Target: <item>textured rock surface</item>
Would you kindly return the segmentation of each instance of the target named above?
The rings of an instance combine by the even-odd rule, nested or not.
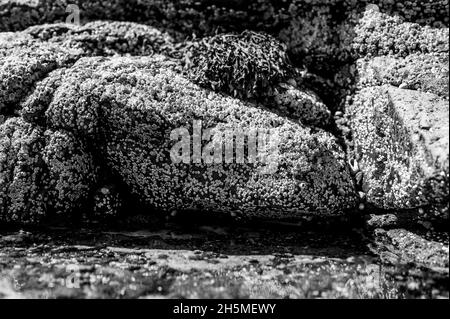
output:
[[[86,152],[83,144],[71,133],[64,131],[54,131],[32,126],[19,118],[13,118],[0,125],[0,220],[5,222],[24,223],[37,223],[45,216],[55,214],[66,214],[66,218],[76,209],[82,208],[96,179],[96,169],[94,165],[92,156]]]
[[[93,0],[0,0],[0,224],[36,224],[42,220],[59,226],[81,224],[147,228],[143,231],[62,230],[39,233],[0,231],[0,297],[168,297],[359,298],[448,297],[448,233],[436,233],[436,223],[448,229],[448,1],[334,0],[228,0]],[[170,158],[172,128],[193,134],[193,124],[201,119],[203,128],[215,127],[215,133],[230,129],[264,128],[280,133],[279,153],[272,171],[263,163],[174,164]],[[81,25],[61,23],[76,17],[75,4],[80,8]],[[193,157],[204,143],[188,142]],[[73,272],[82,289],[67,286]],[[171,224],[174,219],[182,221],[182,228]],[[241,228],[246,221],[251,228]]]
[[[402,229],[394,229],[387,231],[378,228],[375,232],[376,242],[390,260],[390,262],[415,263],[426,267],[448,269],[449,265],[449,246],[445,244],[427,240],[415,234]],[[378,253],[383,254],[383,252]]]
[[[365,88],[354,96],[352,104],[348,105],[347,112],[353,131],[353,150],[350,156],[358,161],[361,169],[364,174],[363,189],[367,195],[368,201],[382,208],[416,208],[433,204],[446,206],[445,199],[448,195],[448,155],[449,151],[448,136],[448,102],[433,94],[395,88],[390,86]],[[444,210],[437,214],[446,219],[448,215],[448,209],[440,207]]]
[[[389,56],[385,56],[372,58],[366,58],[358,60],[357,64],[358,74],[358,86],[363,87],[378,86],[386,84],[406,89],[415,90],[428,93],[432,93],[448,99],[449,95],[449,57],[448,53],[428,54],[414,54],[410,55],[405,58]]]
[[[3,33],[0,44],[2,72],[6,80],[2,83],[0,104],[3,118],[19,116],[33,128],[70,131],[87,144],[85,151],[92,154],[101,163],[106,160],[105,172],[118,176],[131,192],[147,205],[165,210],[196,208],[270,217],[292,217],[300,214],[331,215],[353,208],[356,201],[353,186],[345,160],[345,154],[330,134],[320,131],[314,133],[302,125],[296,124],[259,106],[220,95],[194,85],[182,76],[183,72],[210,89],[215,78],[206,77],[201,81],[182,69],[180,61],[159,56],[155,58],[82,58],[87,56],[142,55],[165,53],[173,57],[178,50],[169,36],[150,27],[126,22],[94,22],[80,26],[57,24],[35,26],[18,33]],[[170,166],[169,131],[184,126],[190,128],[193,120],[204,120],[207,129],[215,126],[217,131],[233,129],[272,129],[281,135],[281,156],[276,164],[280,171],[274,176],[262,177],[257,174],[267,164],[221,164],[208,166],[196,165],[180,167]],[[277,112],[314,126],[325,126],[329,118],[329,110],[311,90],[297,88],[295,81],[286,78],[291,69],[286,54],[275,40],[262,34],[250,33],[249,47],[256,53],[270,51],[272,56],[263,54],[259,59],[250,59],[248,64],[256,77],[249,86],[255,93],[274,86],[276,94],[261,102]],[[232,48],[230,52],[240,61],[245,61],[247,52]],[[70,211],[81,206],[75,199],[65,210]],[[272,83],[260,82],[268,73],[273,74]],[[14,162],[6,162],[4,170],[16,169]],[[198,50],[207,60],[210,52],[207,48]],[[5,203],[4,215],[10,215],[11,204]],[[3,220],[27,222],[26,218],[8,218]],[[227,65],[212,61],[220,69]],[[45,187],[35,180],[37,190]],[[48,211],[54,210],[52,202],[48,202]],[[87,198],[84,193],[79,199],[82,203]],[[36,208],[42,217],[44,209]],[[8,188],[11,180],[3,180]],[[89,189],[89,196],[93,195],[95,189]],[[163,139],[160,145],[154,142]]]
[[[413,220],[439,220],[445,223],[448,219],[448,129],[449,125],[448,118],[449,111],[448,100],[448,28],[434,28],[404,21],[401,17],[392,17],[380,12],[376,8],[367,10],[355,30],[357,35],[352,45],[359,59],[354,66],[355,81],[354,94],[347,97],[346,112],[345,116],[352,130],[348,136],[349,158],[358,162],[362,177],[361,181],[362,191],[366,193],[368,202],[382,209],[416,209],[416,217],[409,213]]]
[[[30,35],[35,39],[46,41],[53,43],[59,43],[65,48],[75,49],[85,56],[107,56],[120,54],[139,55],[150,55],[170,50],[173,43],[173,39],[169,35],[149,26],[128,22],[106,21],[95,21],[80,26],[65,23],[37,25],[27,29],[23,32]]]
[[[274,217],[290,217],[303,213],[332,214],[353,206],[355,200],[353,186],[345,160],[345,155],[332,136],[324,132],[313,133],[308,129],[269,112],[231,98],[201,89],[170,69],[171,62],[161,57],[151,58],[84,58],[64,73],[61,83],[54,91],[52,100],[47,109],[40,104],[40,95],[33,95],[27,103],[34,107],[24,109],[24,116],[45,111],[46,123],[51,127],[74,131],[97,147],[109,167],[118,174],[136,195],[150,205],[165,210],[195,208]],[[213,128],[218,131],[245,129],[271,129],[279,133],[280,143],[277,171],[272,175],[259,174],[266,163],[244,164],[235,163],[197,164],[175,164],[170,161],[170,150],[174,143],[170,139],[171,130],[184,127],[191,133],[193,120],[202,120],[204,129]],[[59,79],[50,79],[49,83],[59,83]]]

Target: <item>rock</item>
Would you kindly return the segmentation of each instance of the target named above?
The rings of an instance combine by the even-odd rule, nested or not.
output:
[[[398,220],[397,216],[393,214],[377,215],[371,214],[369,220],[367,221],[367,225],[371,228],[383,228],[383,229],[387,228],[391,228],[397,226]]]
[[[0,113],[12,113],[17,110],[19,104],[31,91],[35,83],[42,79],[50,72],[60,67],[63,67],[74,62],[77,56],[76,52],[65,50],[58,45],[50,43],[43,43],[39,41],[34,41],[31,37],[18,34],[18,38],[14,41],[10,42],[8,37],[0,38],[0,77],[2,80],[0,88]]]
[[[384,56],[371,58],[363,58],[357,61],[358,75],[358,88],[384,85],[386,84],[399,87],[401,89],[408,89],[417,90],[422,92],[433,93],[447,99],[449,98],[449,57],[448,53],[416,54],[412,54],[405,57]]]
[[[378,254],[384,251],[388,251],[393,254],[398,258],[398,262],[403,263],[413,263],[432,268],[439,268],[448,273],[449,261],[449,249],[448,245],[432,241],[429,241],[416,234],[407,231],[402,229],[395,229],[387,231],[379,229],[375,230],[375,239],[378,249]]]
[[[107,219],[110,220],[117,217],[119,215],[122,204],[122,199],[115,185],[105,185],[99,188],[95,193],[94,198],[94,217],[103,220]]]
[[[37,25],[24,30],[23,33],[31,35],[33,39],[61,44],[65,48],[69,48],[81,52],[80,56],[107,56],[128,54],[131,55],[151,55],[156,53],[169,52],[173,51],[173,39],[167,34],[149,26],[130,22],[110,21],[94,21],[81,26],[65,23]]]
[[[148,205],[165,211],[182,210],[193,208],[209,211],[236,212],[248,216],[263,216],[280,218],[305,214],[337,214],[355,205],[356,196],[342,150],[331,135],[321,131],[313,133],[309,129],[247,103],[203,89],[171,70],[170,61],[162,57],[143,57],[139,58],[83,58],[64,74],[59,87],[55,88],[51,102],[47,107],[37,107],[45,114],[46,122],[52,128],[69,130],[85,138],[88,145],[94,145],[105,166],[120,177],[132,193]],[[175,164],[171,161],[170,152],[175,143],[170,138],[172,131],[183,127],[192,132],[193,120],[201,120],[204,129],[215,128],[215,132],[251,128],[274,130],[280,137],[278,162],[273,174],[261,174],[268,166],[263,163],[222,163],[208,164],[195,162]],[[32,95],[28,105],[39,105],[49,100],[39,101],[39,95]],[[27,107],[24,111],[25,118],[28,112]]]
[[[83,206],[96,179],[96,171],[91,154],[87,153],[83,143],[72,134],[63,130],[45,130],[25,122],[20,118],[13,118],[0,125],[0,221],[27,224],[35,224],[41,221],[45,217],[54,214],[68,214]]]
[[[448,204],[446,199],[448,195],[448,163],[449,157],[448,114],[449,110],[447,101],[434,94],[400,89],[390,86],[380,86],[363,89],[354,96],[353,103],[349,103],[346,108],[353,134],[353,146],[350,151],[350,157],[359,161],[359,165],[364,175],[363,190],[367,195],[368,201],[381,208],[390,209],[407,209],[431,206],[436,208],[430,212],[430,218],[436,218],[444,220],[448,219]],[[423,118],[428,119],[425,128]]]
[[[448,41],[449,35],[449,28],[431,28],[428,26],[422,26],[416,23],[405,22],[405,20],[398,16],[393,16],[372,10],[368,10],[364,14],[362,18],[358,23],[354,31],[356,36],[352,40],[352,46],[354,51],[359,57],[370,56],[374,57],[378,56],[393,55],[403,57],[412,54],[421,53],[425,54],[434,53],[448,53],[449,49],[449,45]]]
[[[124,22],[93,22],[80,27],[69,24],[59,24],[43,25],[32,27],[22,32],[0,36],[0,77],[2,81],[0,88],[0,112],[11,113],[19,111],[20,103],[28,96],[35,85],[53,71],[73,65],[80,58],[86,56],[107,56],[120,54],[141,55],[150,55],[154,53],[171,52],[172,48],[172,41],[169,36],[153,28],[147,26]]]

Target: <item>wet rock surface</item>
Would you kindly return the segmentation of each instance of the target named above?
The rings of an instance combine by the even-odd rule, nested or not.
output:
[[[377,255],[367,248],[367,244],[356,232],[318,232],[287,228],[264,230],[239,226],[198,225],[189,227],[165,224],[154,228],[140,230],[56,229],[17,231],[2,231],[0,239],[0,294],[6,298],[181,298],[398,298],[448,298],[448,269],[414,264],[404,252],[396,259],[386,259],[385,255]],[[414,255],[414,245],[409,245],[409,252]],[[448,241],[446,259],[448,266]]]

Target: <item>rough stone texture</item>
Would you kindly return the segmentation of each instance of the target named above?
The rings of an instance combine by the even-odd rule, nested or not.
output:
[[[407,89],[436,94],[444,98],[449,98],[449,54],[448,53],[428,54],[415,54],[409,55],[405,58],[388,56],[361,59],[357,61],[358,77],[358,87],[363,87],[378,86],[386,84]]]
[[[171,50],[172,44],[170,37],[166,34],[162,33],[151,27],[125,22],[92,22],[80,27],[68,24],[60,24],[36,26],[19,33],[3,33],[0,37],[0,76],[2,80],[0,88],[0,111],[12,113],[20,109],[20,104],[31,92],[37,82],[45,78],[51,71],[70,66],[83,56],[106,56],[127,54],[132,55],[150,55]]]
[[[67,215],[78,209],[82,208],[96,179],[96,169],[94,165],[92,156],[86,152],[83,144],[71,133],[61,130],[56,131],[48,130],[26,123],[20,118],[13,118],[0,125],[0,221],[5,222],[38,224],[43,217],[55,214],[63,214]]]
[[[76,49],[82,52],[83,56],[105,56],[129,54],[130,55],[150,55],[170,50],[173,44],[173,40],[169,35],[149,26],[128,22],[106,21],[95,21],[79,26],[72,24],[61,23],[57,24],[46,24],[30,27],[23,32],[30,35],[34,38],[39,40],[60,43],[65,48]]]
[[[294,69],[287,56],[286,47],[271,36],[261,33],[245,31],[241,34],[222,34],[207,38],[203,38],[201,41],[189,43],[184,58],[186,66],[191,77],[195,82],[224,92],[236,97],[244,98],[261,97],[271,93],[274,85],[291,77]]]
[[[376,244],[384,251],[379,253],[387,257],[390,262],[414,263],[432,268],[434,267],[448,270],[449,264],[449,246],[438,242],[430,241],[424,239],[416,234],[407,231],[403,229],[395,229],[387,231],[378,228],[375,232]]]
[[[75,132],[97,147],[109,167],[123,179],[133,193],[150,205],[165,210],[194,208],[273,217],[291,217],[301,213],[320,214],[335,214],[354,205],[355,198],[352,182],[344,160],[345,155],[332,136],[324,132],[313,133],[308,129],[274,114],[237,100],[202,89],[171,70],[171,62],[162,57],[149,58],[83,58],[64,74],[62,80],[45,112],[46,122],[50,127],[67,129]],[[174,143],[169,138],[171,130],[185,126],[191,133],[193,120],[202,120],[204,129],[213,127],[219,132],[228,129],[262,128],[275,130],[280,135],[279,164],[275,175],[259,174],[266,164],[172,164],[170,158],[170,150]],[[44,111],[38,94],[27,103],[37,107],[24,109],[24,116]],[[49,83],[59,83],[59,80],[49,78]]]
[[[107,159],[106,171],[116,175],[147,205],[166,210],[194,208],[216,210],[221,206],[228,212],[275,217],[289,217],[305,213],[332,215],[353,207],[355,203],[353,184],[344,160],[344,154],[331,135],[320,131],[313,133],[302,125],[291,124],[289,120],[252,104],[238,101],[195,86],[182,76],[181,62],[160,56],[156,58],[116,58],[109,60],[101,57],[82,59],[86,56],[151,55],[161,52],[173,56],[177,49],[169,36],[148,26],[122,22],[94,22],[80,26],[57,24],[35,26],[18,33],[3,33],[0,39],[1,71],[4,75],[0,96],[2,121],[10,117],[19,116],[37,128],[70,131],[87,144],[87,152],[95,151],[103,155],[96,156],[99,163]],[[148,146],[178,126],[191,125],[193,119],[204,119],[208,128],[217,124],[218,131],[230,128],[263,127],[281,132],[283,152],[279,166],[282,172],[272,179],[254,175],[261,165],[213,165],[209,168],[195,166],[178,168],[168,167],[168,143],[153,148]],[[264,77],[265,71],[274,68],[277,91],[271,102],[263,101],[276,112],[315,126],[325,126],[330,112],[311,90],[297,88],[295,81],[280,82],[293,66],[287,65],[286,52],[276,52],[270,45],[282,48],[274,39],[256,41],[260,35],[253,33],[251,45],[255,52],[267,50],[266,42],[275,55],[267,70],[266,64],[270,57],[253,60],[256,77]],[[173,109],[176,114],[159,114],[158,107]],[[224,171],[231,173],[227,179],[219,181]],[[80,205],[75,201],[66,210],[71,211]],[[8,162],[4,169],[15,169],[15,163]],[[239,59],[245,59],[245,50],[235,55]],[[134,157],[133,149],[139,150],[138,159]],[[5,215],[12,208],[5,203]],[[210,181],[204,174],[217,176]],[[26,222],[26,218],[14,218],[10,219]],[[299,153],[291,153],[291,149],[300,149]],[[123,115],[124,108],[129,113],[129,117]],[[211,79],[207,79],[205,86],[210,86]],[[161,180],[161,185],[155,184],[153,180]],[[187,180],[180,182],[174,176]],[[43,209],[36,208],[42,216]],[[133,95],[129,102],[124,100]],[[279,190],[271,195],[272,189]],[[48,211],[53,209],[49,203]],[[158,155],[165,150],[164,156]]]
[[[398,16],[390,16],[373,7],[367,9],[355,29],[356,36],[351,44],[358,59],[349,73],[355,77],[355,84],[352,88],[353,92],[346,97],[345,116],[339,119],[338,125],[349,125],[351,130],[342,129],[347,139],[349,158],[358,162],[360,172],[362,192],[366,193],[368,202],[381,209],[414,209],[414,213],[403,211],[395,212],[404,224],[405,216],[411,216],[411,223],[426,220],[445,224],[448,219],[448,128],[449,124],[448,119],[448,28],[434,28],[409,22]]]
[[[396,226],[398,227],[398,218],[395,214],[377,215],[372,214],[368,217],[367,224],[370,228],[380,228],[385,229],[392,228]]]
[[[448,155],[449,151],[448,120],[448,101],[444,100],[433,94],[397,88],[389,86],[383,86],[363,89],[354,96],[353,101],[347,108],[347,115],[350,119],[353,136],[353,149],[349,156],[357,160],[364,175],[363,188],[367,195],[368,201],[382,208],[392,208],[403,209],[434,205],[440,206],[441,211],[432,213],[443,219],[448,219],[448,210],[446,200],[448,193]]]
[[[448,222],[448,79],[448,4],[447,0],[407,1],[377,0],[361,15],[368,1],[342,0],[230,0],[166,0],[22,1],[0,0],[0,31],[25,31],[0,33],[0,226],[7,222],[35,224],[45,218],[54,222],[59,216],[70,225],[70,216],[82,212],[85,221],[118,222],[131,203],[143,204],[144,216],[132,216],[127,226],[149,219],[157,231],[111,232],[63,230],[60,238],[22,232],[0,235],[0,297],[172,297],[361,298],[448,297],[448,234],[426,233],[423,237],[403,230],[375,231],[373,252],[379,257],[367,256],[365,232],[338,234],[324,231],[363,226],[367,212],[379,214],[369,216],[368,227],[400,228],[418,221],[428,230],[432,221]],[[281,134],[280,163],[271,175],[261,174],[262,165],[172,165],[168,156],[170,129],[183,126],[192,131],[192,121],[202,119],[204,127],[216,126],[216,131],[253,126],[273,129]],[[237,214],[278,219],[268,225],[249,219],[259,231],[243,229],[233,223],[231,234],[218,227],[202,226],[208,235],[187,234],[165,229],[166,223],[152,223],[159,215],[152,207],[164,211],[163,219],[184,216],[183,227],[229,218],[243,222]],[[334,124],[352,127],[341,130],[347,141],[350,169],[338,140],[317,128],[322,126],[335,133]],[[82,26],[58,23],[66,20],[68,4],[78,4]],[[77,266],[82,289],[71,289],[65,284],[70,266]],[[187,46],[194,49],[194,64],[184,69],[179,55]],[[319,234],[306,230],[314,216],[322,221]],[[294,224],[303,227],[272,233],[267,230]],[[357,218],[343,213],[359,205],[361,213]],[[340,97],[348,95],[346,111],[340,107]],[[152,56],[157,53],[168,55],[141,58],[116,57],[134,55]],[[333,111],[336,123],[332,123],[325,103]],[[301,220],[278,221],[286,217],[305,217]],[[248,100],[244,101],[221,95],[218,91]],[[220,209],[225,214],[209,214]],[[424,230],[413,224],[418,234]]]
[[[405,57],[410,54],[419,53],[448,53],[449,49],[449,28],[432,28],[428,26],[422,26],[416,23],[405,22],[401,17],[385,14],[376,9],[367,9],[355,28],[355,36],[352,40],[352,45],[354,52],[360,56],[374,56],[393,55]]]
[[[52,44],[45,44],[40,42],[34,41],[28,37],[23,37],[19,33],[19,38],[13,43],[0,39],[0,77],[2,81],[0,85],[0,112],[5,113],[11,113],[18,109],[20,102],[29,94],[32,89],[34,84],[43,78],[50,72],[58,68],[73,62],[77,54],[74,52],[63,50],[60,46]]]

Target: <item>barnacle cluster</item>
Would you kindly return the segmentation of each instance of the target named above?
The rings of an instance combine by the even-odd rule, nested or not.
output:
[[[387,84],[404,89],[416,90],[422,92],[433,93],[441,97],[448,99],[449,89],[449,55],[447,51],[446,53],[432,53],[428,54],[416,53],[406,56],[408,57],[383,56],[371,58],[364,58],[357,61],[358,77],[357,84],[360,88]]]
[[[80,51],[83,55],[90,56],[107,56],[120,54],[141,55],[151,55],[155,53],[160,53],[166,50],[170,51],[173,44],[173,40],[169,35],[149,26],[129,22],[107,21],[95,21],[79,26],[72,24],[63,23],[55,24],[47,24],[30,27],[23,32],[26,34],[30,34],[33,38],[54,43],[60,43],[64,47]]]
[[[345,155],[330,134],[322,131],[313,134],[309,129],[247,103],[203,89],[170,68],[171,61],[159,56],[146,58],[84,58],[67,71],[61,84],[54,93],[53,100],[45,111],[46,121],[50,127],[75,131],[92,145],[96,145],[106,165],[125,183],[132,193],[150,206],[166,211],[189,209],[199,209],[268,217],[291,217],[302,213],[335,214],[354,205],[355,196],[349,172],[345,164]],[[181,163],[176,165],[171,162],[170,153],[173,143],[170,138],[171,131],[183,126],[191,133],[193,120],[202,120],[205,129],[212,128],[219,131],[244,129],[273,129],[279,134],[280,142],[277,171],[273,174],[262,174],[265,163]]]
[[[115,185],[105,185],[99,188],[95,193],[94,197],[93,214],[94,218],[98,218],[100,220],[110,220],[117,217],[122,207],[122,198],[120,194]]]
[[[381,12],[377,9],[368,9],[355,29],[355,36],[352,42],[352,48],[358,56],[372,56],[393,55],[406,57],[407,55],[415,53],[444,53],[449,51],[449,28],[434,28],[427,26],[422,26],[416,23],[405,22],[401,17],[388,15]]]
[[[349,157],[358,161],[364,176],[363,191],[367,193],[367,200],[381,208],[394,209],[416,209],[418,220],[446,221],[448,217],[448,163],[449,159],[448,112],[448,28],[434,28],[404,21],[398,17],[392,17],[382,13],[376,8],[367,11],[356,30],[357,36],[354,40],[355,54],[362,57],[356,62],[356,82],[354,95],[347,97],[346,116],[350,124]]]
[[[191,209],[280,218],[304,214],[333,215],[358,206],[363,199],[381,208],[419,208],[425,219],[448,217],[448,208],[443,199],[448,193],[448,134],[444,117],[448,112],[448,1],[439,0],[398,2],[387,0],[360,1],[350,0],[260,0],[256,2],[199,0],[137,0],[19,1],[0,1],[0,32],[0,41],[0,186],[0,220],[33,222],[48,214],[74,212],[88,202],[96,215],[115,216],[123,199],[109,177],[113,177],[144,205],[166,211]],[[194,121],[201,121],[204,129],[212,129],[217,133],[236,130],[264,129],[276,132],[280,139],[276,170],[270,174],[261,174],[263,163],[173,163],[170,156],[172,131],[180,128],[194,135]],[[81,25],[65,24],[68,4],[76,4],[80,10]],[[333,136],[342,133],[347,140],[347,154],[338,139]],[[347,160],[357,162],[358,171],[351,173]],[[191,157],[195,143],[190,139]]]
[[[376,242],[381,250],[395,256],[399,260],[412,263],[417,263],[421,265],[427,265],[433,267],[440,267],[445,269],[449,267],[449,261],[448,257],[449,253],[449,246],[435,241],[428,241],[418,235],[402,229],[395,229],[386,231],[381,229],[376,229]]]
[[[7,222],[22,223],[39,223],[43,218],[57,214],[68,214],[82,208],[84,203],[88,198],[90,191],[96,180],[96,170],[92,156],[86,150],[84,144],[69,132],[62,130],[50,130],[27,123],[20,118],[12,118],[0,125],[0,219]]]
[[[32,89],[34,84],[46,76],[50,72],[58,68],[71,63],[74,59],[76,55],[69,50],[67,51],[56,45],[42,43],[34,41],[28,37],[25,37],[17,39],[18,45],[10,44],[8,40],[0,44],[0,77],[2,80],[0,84],[0,112],[12,113],[18,109],[19,104],[27,95]]]

